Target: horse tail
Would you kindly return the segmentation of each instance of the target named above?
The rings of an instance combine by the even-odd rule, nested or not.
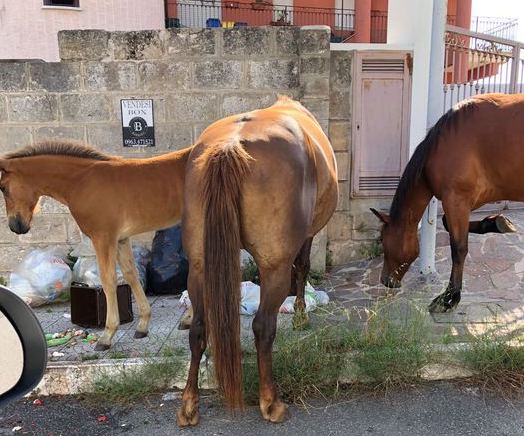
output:
[[[199,159],[205,167],[203,200],[205,209],[204,228],[204,278],[203,283],[205,312],[208,336],[212,352],[216,379],[219,387],[223,394],[227,405],[230,409],[243,409],[243,400],[239,310],[241,273],[239,255],[241,244],[240,228],[241,224],[240,213],[240,189],[243,177],[248,170],[248,163],[252,159],[237,140],[231,143],[218,145],[208,149]]]

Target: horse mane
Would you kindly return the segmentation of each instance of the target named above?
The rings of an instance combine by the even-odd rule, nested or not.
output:
[[[470,99],[459,103],[445,113],[427,133],[422,142],[418,145],[405,168],[394,196],[390,209],[390,218],[394,221],[400,219],[401,214],[407,195],[425,175],[425,169],[429,156],[437,147],[442,135],[447,133],[457,128],[459,118],[464,115],[479,107],[475,99]]]
[[[4,157],[5,159],[26,158],[35,156],[50,155],[55,155],[68,156],[80,158],[97,160],[102,161],[107,161],[115,158],[97,150],[93,147],[80,142],[70,141],[61,141],[49,140],[26,146],[18,150],[8,153]]]

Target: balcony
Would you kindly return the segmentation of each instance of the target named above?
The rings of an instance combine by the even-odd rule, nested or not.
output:
[[[471,18],[471,22],[469,30],[476,32],[511,40],[515,40],[518,33],[518,19],[514,18],[509,18],[487,17],[478,16]],[[456,25],[456,15],[447,15],[447,24]]]
[[[331,29],[331,42],[351,42],[351,38],[354,33],[355,10],[349,9],[313,7],[300,7],[274,4],[261,1],[256,1],[248,3],[238,1],[188,0],[176,1],[176,14],[174,7],[170,12],[166,22],[166,28],[179,27],[191,27],[195,28],[214,27],[222,27],[229,28],[234,27],[255,26],[328,25]],[[386,42],[387,30],[387,13],[378,11],[371,11],[371,42]]]

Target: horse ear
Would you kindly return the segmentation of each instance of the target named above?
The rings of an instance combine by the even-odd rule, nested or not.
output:
[[[387,214],[380,212],[373,208],[370,208],[370,211],[376,216],[377,216],[382,223],[387,224],[390,222],[390,218]]]

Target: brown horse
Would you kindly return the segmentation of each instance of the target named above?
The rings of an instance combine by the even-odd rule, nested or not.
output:
[[[29,232],[33,214],[40,197],[44,195],[52,197],[67,206],[80,228],[92,241],[96,252],[100,275],[107,302],[107,313],[105,331],[96,344],[96,350],[108,349],[119,324],[119,317],[116,292],[116,261],[119,263],[125,279],[130,285],[139,309],[139,320],[134,338],[147,337],[151,311],[138,277],[129,237],[136,234],[168,227],[180,221],[182,215],[185,168],[191,149],[186,149],[150,159],[124,159],[108,156],[82,144],[62,141],[58,142],[45,142],[27,147],[9,154],[0,159],[0,188],[4,196],[10,229],[19,235]]]
[[[417,231],[417,226],[430,199],[434,196],[441,201],[445,213],[444,224],[449,232],[452,257],[452,270],[449,284],[445,292],[435,298],[428,308],[433,312],[444,312],[454,309],[460,301],[464,261],[468,251],[468,233],[506,232],[514,230],[510,222],[500,216],[492,217],[476,222],[469,222],[470,212],[487,203],[502,200],[524,201],[524,195],[524,148],[522,144],[524,136],[524,95],[486,94],[477,96],[460,103],[441,117],[418,146],[405,169],[396,192],[388,215],[371,209],[383,223],[381,237],[384,249],[384,264],[381,276],[382,283],[389,287],[399,287],[402,279],[410,264],[417,258],[419,250]]]
[[[312,115],[297,102],[282,97],[269,108],[223,119],[213,124],[204,131],[190,154],[186,171],[183,222],[183,242],[190,264],[188,287],[194,311],[194,318],[189,332],[191,360],[187,384],[183,393],[181,409],[176,412],[179,426],[195,425],[199,420],[198,372],[201,358],[208,342],[211,346],[216,379],[229,407],[242,408],[242,383],[239,312],[240,284],[241,277],[238,257],[241,247],[247,249],[255,259],[260,272],[261,288],[261,302],[253,323],[260,381],[260,410],[266,421],[279,422],[287,417],[287,407],[279,398],[272,377],[272,345],[275,337],[278,309],[290,291],[292,279],[297,290],[297,309],[303,309],[304,283],[308,268],[312,238],[328,221],[336,207],[338,190],[335,158],[329,141]]]

